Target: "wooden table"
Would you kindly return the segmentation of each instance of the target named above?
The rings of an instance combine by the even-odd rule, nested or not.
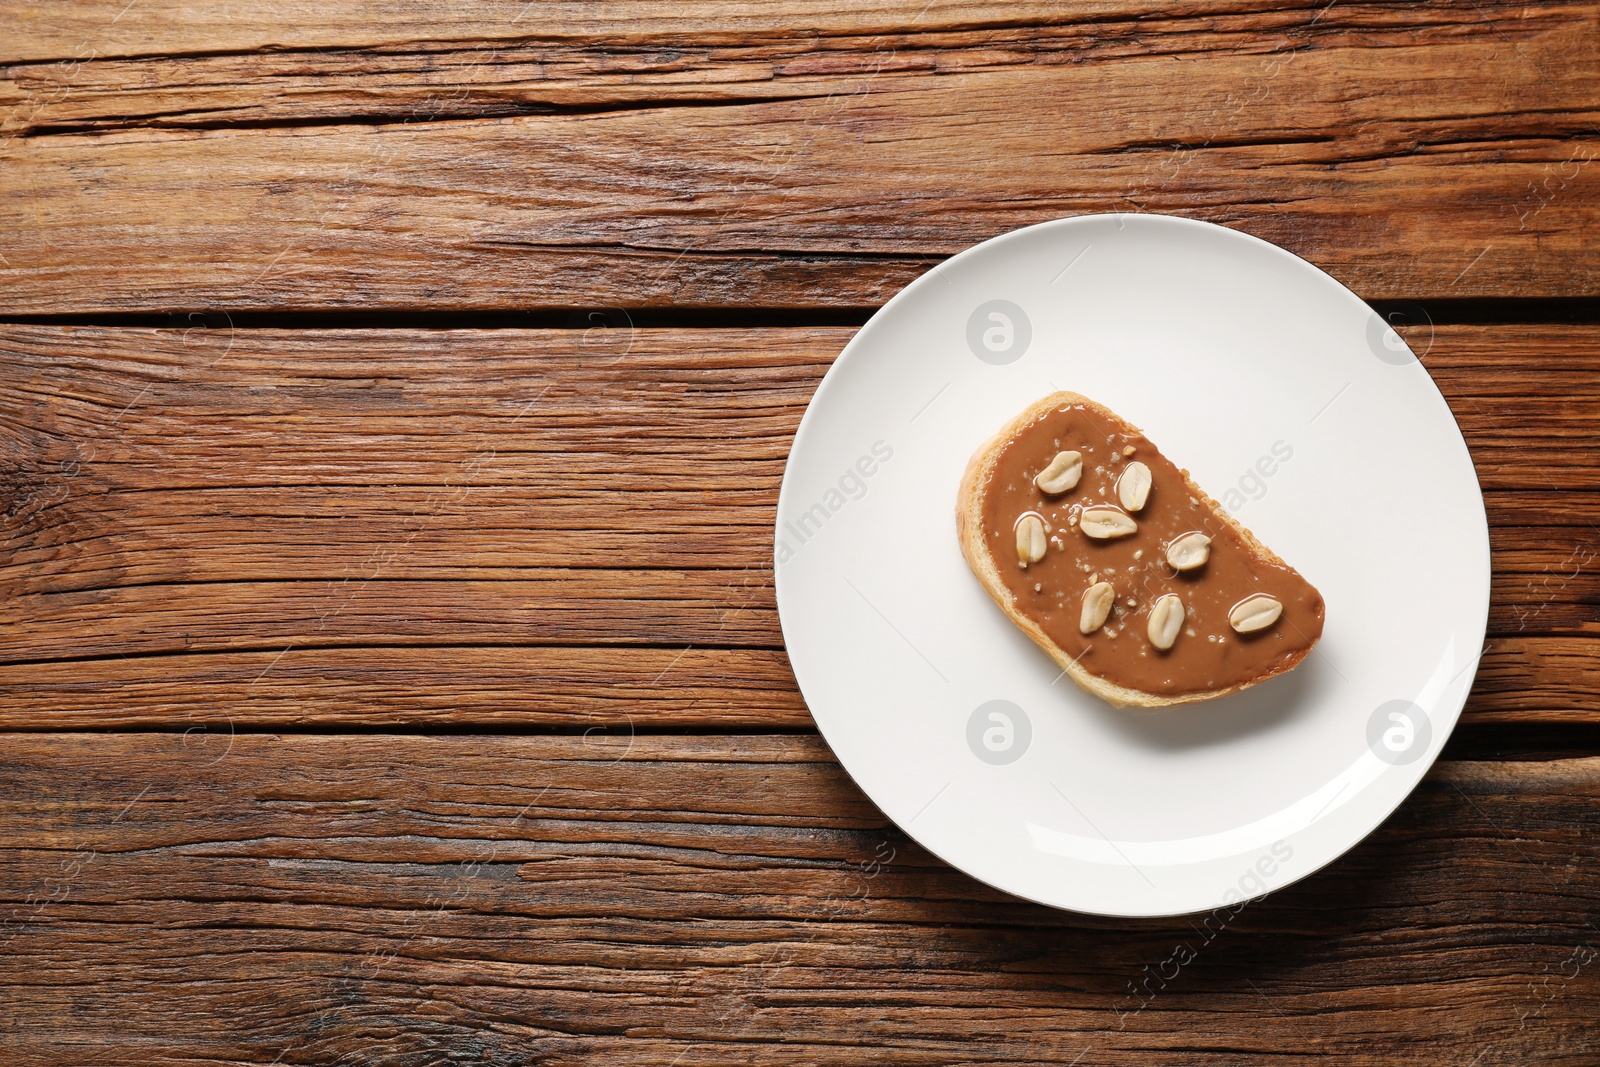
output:
[[[1361,1064],[1600,1063],[1600,302],[1600,0],[1383,2],[902,0],[649,3],[0,0],[0,532],[0,1063],[11,1064]],[[1467,435],[1489,505],[1495,569],[1490,639],[1461,727],[1421,788],[1374,837],[1314,877],[1226,917],[1120,923],[1055,912],[994,893],[911,845],[850,783],[816,733],[786,663],[770,583],[772,509],[793,430],[822,373],[870,310],[946,255],[1027,222],[1107,209],[1174,212],[1238,227],[1293,249],[1404,321]]]

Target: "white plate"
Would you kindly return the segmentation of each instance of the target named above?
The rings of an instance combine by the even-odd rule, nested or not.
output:
[[[1160,215],[1092,215],[1036,225],[985,242],[938,266],[893,299],[854,337],[822,382],[800,426],[785,474],[778,508],[776,593],[790,659],[811,713],[845,768],[883,811],[928,850],[987,884],[1045,904],[1108,916],[1174,915],[1237,904],[1310,874],[1361,840],[1407,796],[1444,745],[1469,690],[1484,637],[1489,591],[1488,527],[1473,465],[1451,412],[1413,352],[1356,296],[1312,265],[1260,239],[1210,224]],[[989,599],[960,556],[953,511],[960,474],[973,451],[1027,404],[1058,388],[1081,392],[1125,416],[1325,595],[1326,631],[1315,653],[1291,673],[1224,700],[1164,710],[1116,710],[1079,690]]]

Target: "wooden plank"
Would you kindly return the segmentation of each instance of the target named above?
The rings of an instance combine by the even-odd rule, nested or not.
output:
[[[781,648],[782,641],[769,582],[748,592],[740,571],[528,568],[520,579],[509,581],[436,580],[416,581],[363,576],[354,566],[344,578],[325,579],[159,583],[31,595],[0,607],[7,633],[0,645],[9,661],[294,647],[490,644],[500,646],[594,644]]]
[[[455,4],[429,22],[373,20],[353,5],[326,4],[300,24],[285,21],[276,2],[267,21],[250,25],[249,14],[220,23],[188,8],[174,31],[130,48],[94,31],[114,29],[92,4],[75,5],[82,40],[56,56],[42,54],[67,42],[38,31],[39,12],[0,2],[0,17],[24,28],[0,59],[0,99],[6,131],[15,135],[144,127],[199,128],[252,124],[495,117],[545,111],[805,99],[839,94],[843,78],[906,86],[938,85],[936,76],[1011,67],[1098,63],[1157,55],[1187,61],[1222,53],[1272,55],[1296,46],[1411,46],[1492,34],[1513,43],[1553,30],[1580,34],[1594,5],[1577,0],[1518,5],[1449,0],[1410,10],[1377,3],[1344,3],[1324,11],[1301,5],[1095,3],[1074,5],[1070,12],[1049,4],[893,4],[829,9],[787,0],[759,7],[689,4],[666,18],[651,4],[541,4],[521,19],[475,20],[470,5]],[[161,7],[141,1],[136,12],[158,17]],[[136,28],[125,18],[114,25],[119,37]],[[1281,73],[1276,63],[1261,78]]]
[[[17,730],[156,728],[221,735],[259,729],[393,727],[558,729],[618,736],[675,729],[813,730],[814,725],[782,650],[715,648],[445,646],[290,648],[258,652],[124,654],[91,661],[72,659],[0,665],[0,729]],[[1600,724],[1600,667],[1594,637],[1513,636],[1490,639],[1461,721],[1465,728],[1483,724]]]
[[[599,331],[182,331],[9,327],[0,332],[0,433],[6,434],[8,503],[1,574],[9,623],[0,646],[11,658],[41,658],[50,629],[74,643],[101,617],[137,618],[151,605],[172,624],[143,620],[139,647],[87,643],[78,653],[327,644],[362,632],[431,638],[462,624],[482,604],[485,640],[504,627],[534,641],[584,643],[617,639],[669,644],[778,643],[770,598],[771,511],[793,431],[822,374],[849,330]],[[1500,632],[1589,632],[1596,622],[1596,456],[1582,442],[1600,413],[1600,331],[1584,327],[1454,327],[1435,330],[1426,356],[1464,427],[1490,498],[1497,577],[1495,625]],[[580,602],[591,595],[622,613],[586,618]],[[410,618],[439,589],[438,616]],[[202,645],[174,643],[180,631]]]
[[[938,33],[862,31],[821,43],[807,18],[766,38],[720,39],[678,71],[627,73],[683,49],[641,32],[623,42],[532,38],[501,62],[498,43],[449,61],[430,88],[411,71],[441,66],[432,54],[349,58],[346,70],[305,55],[252,81],[203,57],[142,57],[135,72],[83,63],[57,75],[11,69],[8,113],[28,118],[0,152],[0,274],[12,313],[99,312],[134,309],[519,308],[541,306],[874,306],[949,253],[1019,225],[1082,212],[1140,210],[1178,213],[1238,226],[1307,256],[1368,297],[1592,294],[1600,282],[1600,249],[1581,237],[1600,225],[1600,55],[1585,45],[1600,29],[1600,2],[1482,7],[1464,0],[1415,19],[1384,4],[1317,6],[1218,20],[1209,13],[1117,23],[1046,16],[963,27],[959,13]],[[757,94],[669,86],[782,82]],[[514,114],[489,121],[441,120],[454,107],[472,115]],[[221,125],[219,129],[157,130],[150,123]],[[207,23],[183,52],[206,51]],[[546,60],[558,69],[557,87],[545,94]],[[148,87],[130,97],[121,91],[132,76]],[[900,7],[906,32],[921,4]],[[114,131],[48,135],[50,128]]]
[[[592,730],[611,736],[672,729],[814,730],[783,651],[765,649],[569,647],[488,646],[298,648],[269,652],[119,656],[89,663],[73,660],[0,666],[0,727],[16,730],[65,730],[163,726],[219,734],[250,728],[426,726]],[[1547,694],[1546,704],[1564,699],[1568,711],[1538,710],[1538,690],[1518,691],[1514,721],[1569,720],[1579,693]],[[1580,679],[1588,665],[1578,660],[1560,678]],[[1582,698],[1592,701],[1600,683],[1590,682]]]
[[[1478,667],[1474,688],[1463,714],[1463,724],[1476,724],[1542,721],[1569,724],[1600,722],[1600,661],[1596,657],[1595,638],[1505,636],[1490,639]]]
[[[716,546],[694,539],[690,514],[728,507],[719,527],[745,508],[769,509],[794,429],[821,376],[854,331],[846,329],[517,331],[159,330],[2,326],[0,335],[0,406],[13,474],[11,513],[29,514],[75,496],[163,491],[159,511],[182,514],[215,499],[224,511],[244,507],[248,490],[303,487],[306,530],[325,536],[319,522],[344,502],[347,522],[374,522],[371,534],[383,534],[380,513],[413,518],[419,508],[446,524],[460,494],[496,495],[512,513],[527,508],[526,488],[554,485],[572,496],[597,490],[674,491],[651,499],[693,547],[681,553],[663,544],[633,542],[629,553],[654,565],[705,563]],[[1600,413],[1600,330],[1593,326],[1442,326],[1413,337],[1462,426],[1488,491],[1583,493],[1543,498],[1550,518],[1533,525],[1587,525],[1600,456],[1581,446]],[[1528,497],[1506,496],[1492,506],[1526,521]],[[618,543],[602,539],[588,562],[613,561]],[[574,543],[538,563],[569,563],[582,548]],[[645,512],[612,508],[607,515],[618,524]],[[318,486],[338,488],[338,499],[316,504]],[[401,495],[392,501],[367,498],[378,487]],[[730,525],[767,525],[764,512]]]
[[[135,57],[241,52],[270,54],[287,51],[413,47],[431,42],[490,41],[512,45],[537,39],[621,39],[644,34],[670,44],[738,40],[778,33],[824,37],[898,32],[913,27],[935,31],[989,24],[1033,24],[1058,13],[1054,3],[1020,0],[932,0],[916,7],[896,0],[867,0],[846,6],[823,0],[779,0],[758,6],[727,0],[691,0],[666,9],[645,0],[540,0],[467,0],[447,5],[419,0],[393,6],[378,20],[368,7],[346,0],[276,0],[270,5],[214,4],[197,7],[180,0],[81,0],[69,5],[40,6],[21,0],[0,1],[0,22],[11,28],[4,54],[14,62],[41,63],[95,57]],[[1087,0],[1074,6],[1074,16],[1110,18],[1158,14],[1213,15],[1261,9],[1249,0],[1213,0],[1160,4],[1144,0]]]
[[[812,738],[643,738],[594,746],[576,738],[238,737],[227,747],[160,735],[8,736],[0,766],[1,979],[7,995],[0,1045],[11,1063],[79,1063],[136,1056],[140,1063],[385,1061],[574,1064],[858,1064],[862,1043],[887,1064],[1022,1063],[1249,1065],[1303,1063],[1309,1054],[1351,1064],[1592,1063],[1600,989],[1595,925],[1600,847],[1588,829],[1600,807],[1600,760],[1443,765],[1375,836],[1320,874],[1233,913],[1135,922],[1090,919],[1011,900],[947,868],[894,831]]]

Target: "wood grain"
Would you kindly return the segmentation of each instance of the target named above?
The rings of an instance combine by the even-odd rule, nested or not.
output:
[[[512,44],[543,39],[613,40],[644,34],[676,46],[695,41],[729,42],[786,33],[828,37],[862,33],[879,35],[915,27],[943,30],[989,24],[1033,24],[1057,12],[1058,6],[1045,0],[932,0],[916,8],[898,0],[867,0],[845,6],[825,0],[779,0],[759,6],[731,0],[690,0],[668,8],[643,0],[611,0],[602,4],[577,0],[466,0],[446,6],[426,0],[393,5],[377,20],[369,7],[346,0],[274,0],[270,5],[223,2],[198,6],[179,0],[87,0],[46,8],[20,0],[0,2],[0,19],[13,30],[6,42],[7,55],[15,61],[42,64],[90,57],[168,56],[198,53],[250,53],[267,57],[280,52],[405,48],[432,41],[487,40]],[[1077,18],[1115,18],[1168,13],[1189,16],[1261,11],[1259,0],[1208,0],[1158,4],[1145,0],[1086,0],[1072,9]],[[1283,4],[1280,12],[1293,16],[1299,9]]]
[[[1442,763],[1382,829],[1326,870],[1237,912],[1141,923],[1074,916],[1017,901],[966,878],[912,843],[852,785],[816,734],[781,647],[768,569],[777,487],[798,417],[850,330],[134,330],[0,325],[0,1063],[539,1065],[1113,1064],[1592,1065],[1600,1055],[1600,759]],[[1384,2],[890,0],[401,2],[0,1],[0,317],[179,310],[312,311],[874,307],[948,254],[1015,226],[1084,211],[1161,210],[1236,226],[1296,250],[1369,298],[1585,297],[1600,291],[1600,0]],[[1600,723],[1599,329],[1498,326],[1406,330],[1460,420],[1487,494],[1495,572],[1490,636],[1463,721],[1480,738],[1539,737],[1517,751],[1573,757]]]
[[[869,1044],[874,1062],[908,1064],[1180,1062],[1193,1065],[1288,1064],[1333,1058],[1348,1064],[1593,1063],[1600,998],[1595,837],[1584,829],[1600,808],[1600,760],[1444,765],[1378,834],[1323,872],[1235,913],[1133,923],[1075,916],[1012,900],[952,871],[895,832],[812,738],[636,738],[630,743],[508,738],[194,737],[58,735],[12,738],[0,766],[0,896],[5,902],[0,978],[9,992],[0,1041],[9,1063],[46,1064],[136,1058],[143,1063],[432,1063],[855,1064]]]
[[[1596,659],[1594,638],[1547,638],[1512,636],[1491,638],[1481,660],[1463,721],[1470,724],[1531,721],[1528,712],[1538,708],[1537,719],[1571,724],[1600,722],[1600,660]]]
[[[426,646],[293,647],[257,652],[122,654],[89,661],[71,658],[0,665],[0,725],[9,730],[43,731],[144,728],[223,735],[264,729],[339,728],[554,730],[613,736],[683,730],[813,731],[815,727],[782,650],[752,648],[546,647],[517,644],[473,646],[443,644]],[[1489,640],[1461,721],[1464,729],[1483,724],[1600,724],[1600,669],[1592,637],[1506,636]]]
[[[522,9],[525,18],[477,21],[452,4],[447,18],[412,24],[404,37],[362,13],[339,28],[343,42],[318,36],[327,19],[351,15],[353,5],[324,5],[302,25],[285,25],[279,17],[251,27],[248,14],[221,25],[188,8],[177,32],[127,53],[106,38],[69,56],[28,56],[49,46],[37,31],[9,42],[0,72],[0,129],[17,136],[144,127],[177,128],[498,117],[536,113],[813,99],[876,87],[937,87],[941,76],[1162,57],[1187,62],[1240,54],[1275,57],[1296,46],[1344,50],[1462,44],[1463,37],[1517,44],[1553,33],[1581,36],[1595,8],[1592,3],[1484,4],[1454,0],[1407,8],[1377,3],[1346,3],[1320,10],[1299,5],[1101,3],[1075,5],[1068,12],[1050,4],[894,5],[828,10],[787,0],[765,6],[688,3],[666,20],[655,5],[611,2],[577,10],[550,3]],[[1552,84],[1582,85],[1593,67],[1543,72]],[[94,4],[78,5],[84,43],[96,37]],[[0,10],[28,26],[29,19],[8,2]],[[1573,40],[1562,54],[1581,63],[1585,58]],[[1260,73],[1263,82],[1282,73],[1275,61]],[[1416,64],[1392,58],[1394,66],[1417,76]],[[141,2],[136,9],[149,18],[159,6]]]
[[[762,649],[598,647],[456,646],[421,647],[297,648],[265,652],[117,656],[89,663],[72,659],[0,666],[0,724],[11,730],[98,729],[159,726],[212,733],[279,728],[431,727],[590,731],[611,736],[676,729],[814,730],[783,651]],[[1600,686],[1581,661],[1550,677],[1567,680],[1576,688],[1563,693],[1516,689],[1514,701],[1498,703],[1513,721],[1560,719],[1583,720]],[[1580,657],[1583,651],[1529,641],[1516,644],[1525,658],[1540,655]],[[1499,677],[1509,688],[1526,671],[1512,658]]]
[[[175,331],[8,326],[0,334],[0,475],[6,501],[0,537],[0,723],[17,730],[101,726],[476,725],[548,727],[809,729],[784,658],[769,575],[773,506],[792,435],[812,391],[851,331],[826,329],[626,331]],[[1590,660],[1600,625],[1600,503],[1591,448],[1574,449],[1600,415],[1600,331],[1583,327],[1442,327],[1413,339],[1461,419],[1487,492],[1495,570],[1490,646],[1467,722],[1591,722],[1600,717]]]
[[[660,40],[659,21],[617,39],[564,31],[560,8],[547,36],[394,47],[416,15],[329,59],[315,49],[258,61],[285,31],[257,23],[243,54],[216,42],[253,31],[201,19],[188,42],[154,10],[150,27],[173,53],[130,60],[62,59],[54,32],[26,34],[22,53],[59,57],[9,66],[4,90],[11,135],[0,153],[0,280],[13,313],[80,313],[135,309],[523,308],[533,306],[874,307],[945,255],[1020,225],[1083,212],[1149,209],[1237,225],[1304,255],[1368,297],[1590,295],[1600,283],[1600,250],[1581,236],[1600,225],[1600,56],[1584,44],[1600,32],[1600,3],[1483,5],[1465,0],[1414,12],[1379,3],[1239,12],[1190,8],[1152,21],[1140,7],[1070,16],[1020,10],[988,20],[952,7],[922,31],[915,1],[837,18],[839,34],[824,34],[806,6],[772,13],[767,34]],[[319,40],[330,18],[311,19],[307,40]]]

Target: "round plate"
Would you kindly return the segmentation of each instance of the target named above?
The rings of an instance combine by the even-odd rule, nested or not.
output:
[[[1312,873],[1362,839],[1408,795],[1447,739],[1469,690],[1484,636],[1490,588],[1486,515],[1472,462],[1451,412],[1417,357],[1375,312],[1324,272],[1272,244],[1226,228],[1164,215],[1085,215],[1030,227],[985,242],[940,265],[896,296],[855,336],[823,380],[799,428],[783,481],[777,519],[776,597],[791,663],[814,718],[845,768],[884,812],[927,849],[986,884],[1044,904],[1107,916],[1174,915],[1238,904]],[[1325,637],[1297,670],[1226,699],[1167,709],[1114,709],[1081,690],[992,603],[961,557],[953,514],[959,479],[971,454],[1025,405],[1059,388],[1084,393],[1127,419],[1325,595]]]

